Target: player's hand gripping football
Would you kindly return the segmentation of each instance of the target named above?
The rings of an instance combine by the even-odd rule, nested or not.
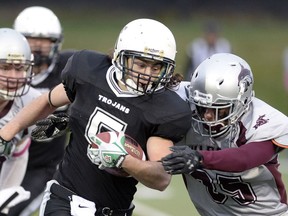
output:
[[[163,165],[166,172],[172,174],[172,175],[177,174],[190,174],[196,170],[196,169],[201,168],[202,156],[198,151],[193,150],[187,146],[174,146],[170,148],[173,152],[170,154],[162,158],[162,165]]]
[[[88,148],[87,154],[89,158],[94,164],[99,165],[99,169],[112,168],[116,167],[117,168],[121,168],[121,166],[124,160],[126,155],[128,154],[124,147],[125,143],[125,134],[122,132],[117,133],[115,132],[109,132],[110,134],[110,142],[108,143],[105,142],[95,135],[91,135],[90,138],[98,147],[99,148]]]
[[[60,113],[56,114],[52,114],[50,115],[45,119],[43,119],[36,122],[36,126],[32,131],[31,135],[32,139],[39,142],[43,142],[62,135],[68,131],[69,122],[69,118],[67,114],[65,113]]]

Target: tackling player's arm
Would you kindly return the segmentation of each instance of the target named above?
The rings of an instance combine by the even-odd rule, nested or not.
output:
[[[275,145],[273,144],[272,140],[267,140],[265,141],[253,142],[243,145],[238,148],[230,148],[217,151],[200,151],[203,157],[203,167],[209,169],[213,170],[213,169],[222,171],[231,172],[242,172],[252,168],[257,167],[270,161],[277,153],[275,149]]]
[[[208,150],[199,151],[193,150],[187,146],[177,146],[171,147],[173,153],[163,158],[162,159],[162,163],[166,171],[172,174],[181,174],[185,173],[189,174],[193,172],[199,168],[203,168],[213,170],[217,170],[227,172],[240,172],[257,167],[270,161],[277,154],[275,146],[271,140],[265,141],[248,143],[237,148],[229,148],[216,151],[206,151]]]
[[[162,157],[163,157],[170,153],[169,147],[173,146],[173,141],[159,137],[150,137],[147,142],[147,161],[142,161],[133,157],[129,155],[126,155],[125,159],[122,164],[122,168],[141,183],[150,188],[155,189],[162,191],[166,189],[169,184],[171,180],[171,175],[166,173],[160,161]]]
[[[42,119],[46,117],[50,114],[54,112],[56,108],[64,105],[70,103],[63,86],[63,84],[60,84],[51,90],[50,97],[50,103],[48,97],[49,93],[43,94],[34,100],[29,104],[22,109],[13,119],[0,130],[0,136],[5,140],[10,140],[20,131],[34,124],[37,120]],[[53,106],[50,106],[52,102]]]

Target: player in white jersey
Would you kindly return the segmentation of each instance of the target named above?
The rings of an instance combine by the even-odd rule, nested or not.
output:
[[[29,45],[26,39],[23,35],[12,29],[6,28],[0,28],[0,129],[7,123],[28,103],[41,94],[38,91],[30,87],[30,83],[33,76],[31,70],[32,70],[33,58]],[[12,140],[12,142],[7,142],[0,137],[0,211],[0,215],[6,215],[10,207],[23,200],[29,198],[29,194],[23,188],[19,187],[21,183],[25,173],[28,160],[28,149],[30,144],[29,129],[20,131]]]
[[[288,117],[277,110],[254,96],[253,87],[253,75],[247,62],[241,58],[232,54],[223,53],[213,55],[201,63],[194,73],[190,84],[186,87],[193,112],[192,119],[192,126],[183,141],[171,148],[172,153],[161,160],[166,172],[173,174],[183,174],[185,184],[193,204],[201,215],[210,216],[253,215],[266,215],[273,216],[288,215],[287,199],[286,192],[278,167],[279,167],[278,155],[281,150],[288,147]]]
[[[221,34],[220,27],[218,23],[214,21],[210,21],[206,23],[205,23],[203,27],[203,33],[202,37],[198,37],[194,39],[191,43],[188,44],[187,49],[187,55],[188,59],[187,64],[185,80],[190,81],[194,71],[200,63],[210,56],[217,53],[224,53],[222,52],[231,53],[232,51],[232,47],[228,39],[223,37]]]

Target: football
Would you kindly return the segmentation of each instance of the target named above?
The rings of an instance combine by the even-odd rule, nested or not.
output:
[[[124,145],[125,149],[129,155],[130,155],[141,160],[146,160],[146,156],[144,152],[139,143],[132,138],[126,134],[125,135],[125,143]],[[129,177],[129,174],[122,169],[120,168],[106,168],[105,171],[113,175],[121,177]],[[103,132],[96,135],[99,139],[103,140],[104,142],[108,144],[111,142],[111,133],[116,133],[118,137],[119,132],[114,132],[108,131],[110,132]],[[92,147],[94,148],[98,148],[98,146],[96,144],[92,143]]]

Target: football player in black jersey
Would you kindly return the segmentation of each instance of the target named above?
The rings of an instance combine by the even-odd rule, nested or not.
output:
[[[27,38],[34,56],[34,63],[33,72],[35,75],[31,83],[31,85],[42,93],[47,92],[52,88],[60,83],[61,83],[61,72],[65,65],[68,59],[73,53],[73,51],[60,51],[63,40],[62,28],[59,20],[55,14],[48,8],[36,6],[25,8],[25,9],[19,13],[14,22],[14,29],[22,33]],[[66,136],[65,134],[62,136],[39,143],[35,141],[32,141],[29,151],[29,158],[27,170],[22,186],[27,190],[31,192],[31,196],[29,200],[21,203],[10,210],[9,216],[18,216],[22,212],[29,214],[39,208],[47,180],[51,180],[59,162],[63,158]],[[62,111],[67,111],[67,106],[63,106],[56,110],[56,112]]]
[[[181,139],[190,127],[191,123],[191,111],[188,104],[181,99],[175,92],[166,88],[173,74],[175,65],[176,45],[174,37],[170,30],[160,22],[149,19],[136,19],[125,26],[120,33],[116,42],[112,60],[108,55],[86,50],[75,53],[68,61],[62,73],[63,83],[57,86],[48,93],[44,94],[23,109],[20,114],[2,128],[0,134],[5,140],[10,140],[17,131],[30,125],[52,113],[56,108],[70,103],[69,125],[71,132],[71,137],[64,156],[52,181],[48,181],[40,211],[40,215],[86,215],[110,215],[125,216],[132,215],[134,207],[132,203],[138,181],[150,188],[162,191],[169,185],[172,176],[166,173],[160,161],[162,157],[170,153],[169,147]],[[103,164],[103,153],[91,148],[95,135],[104,131],[122,131],[137,141],[141,146],[147,156],[147,160],[143,161],[126,154],[119,154],[119,145],[111,144],[108,153],[116,160]],[[106,167],[121,167],[132,177],[119,177],[111,174],[99,168],[99,165]],[[49,136],[60,130],[57,126],[54,132],[49,131]],[[121,158],[121,164],[116,162]]]

